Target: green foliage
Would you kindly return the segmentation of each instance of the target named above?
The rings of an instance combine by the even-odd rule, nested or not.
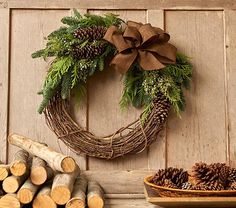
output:
[[[43,100],[40,105],[38,111],[40,113],[42,113],[44,109],[48,104],[50,100],[55,94],[60,86],[63,78],[64,78],[64,75],[68,74],[69,70],[73,63],[73,61],[71,57],[64,57],[60,59],[55,59],[50,68],[46,78],[42,92],[43,98]]]
[[[58,92],[60,93],[62,98],[66,99],[69,97],[71,89],[78,88],[79,96],[80,97],[84,96],[85,92],[84,87],[88,77],[93,75],[97,71],[101,71],[104,69],[105,59],[116,51],[114,47],[103,40],[95,40],[91,42],[88,40],[80,40],[74,36],[74,31],[77,29],[92,26],[101,26],[108,27],[112,25],[120,26],[122,20],[117,17],[117,15],[111,14],[106,14],[105,16],[101,16],[89,14],[83,16],[76,10],[74,10],[74,16],[61,18],[62,23],[66,25],[54,31],[48,35],[46,47],[33,53],[31,57],[35,58],[42,57],[45,59],[48,57],[55,57],[55,60],[52,62],[41,92],[43,96],[43,100],[39,108],[39,113],[42,113],[44,109],[48,104],[51,98]],[[104,44],[105,46],[104,52],[100,56],[93,59],[76,59],[73,54],[73,47],[84,47],[89,44],[90,45]]]
[[[141,69],[134,65],[126,74],[124,78],[124,89],[122,97],[120,103],[121,108],[124,108],[131,104],[136,107],[144,107],[144,111],[141,117],[141,120],[144,121],[147,117],[151,111],[152,106],[152,101],[157,98],[158,93],[162,93],[169,100],[178,116],[180,116],[180,112],[184,110],[185,104],[183,93],[183,88],[189,88],[192,75],[192,67],[188,60],[186,56],[178,53],[177,55],[176,64],[167,65],[164,69],[151,71],[145,71]]]
[[[122,97],[120,101],[120,105],[122,109],[124,109],[130,104],[131,104],[135,107],[138,108],[149,103],[151,98],[148,94],[145,93],[143,88],[142,85],[143,82],[145,77],[143,71],[138,64],[134,64],[130,70],[128,70],[124,77],[123,82],[124,88]]]
[[[102,26],[107,28],[112,25],[121,26],[122,20],[113,14],[108,14],[101,16],[91,14],[87,14],[83,16],[76,10],[74,10],[74,16],[70,17],[64,17],[61,21],[65,26],[59,28],[48,35],[46,47],[32,54],[33,58],[43,57],[44,59],[48,57],[56,57],[51,65],[46,77],[43,88],[40,92],[43,96],[43,100],[39,107],[39,113],[42,113],[44,109],[52,98],[58,93],[64,99],[69,98],[71,90],[74,89],[80,101],[86,94],[86,84],[88,77],[94,75],[96,72],[104,70],[106,59],[117,52],[114,47],[103,39],[97,40],[93,40],[89,39],[81,40],[73,34],[79,28],[84,28],[94,26]],[[182,54],[177,54],[176,64],[168,64],[164,69],[151,71],[145,71],[135,62],[124,76],[123,80],[124,88],[120,104],[121,108],[124,109],[130,104],[137,108],[144,107],[143,113],[141,116],[141,121],[144,122],[150,113],[153,107],[153,100],[157,99],[158,94],[161,93],[167,98],[178,115],[184,110],[185,102],[183,92],[183,88],[189,88],[192,75],[192,67],[189,63],[189,58]],[[105,45],[101,55],[91,59],[77,59],[74,52],[76,49],[89,46]]]
[[[61,86],[61,95],[62,99],[66,99],[69,98],[71,88],[72,84],[72,78],[71,71],[69,71],[63,76]]]

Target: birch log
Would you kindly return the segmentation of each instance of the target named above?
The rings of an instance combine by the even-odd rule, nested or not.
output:
[[[17,198],[16,194],[7,194],[3,196],[0,200],[0,208],[21,208],[22,206],[18,199]]]
[[[45,183],[45,182],[53,177],[54,173],[52,169],[48,166],[47,167],[46,161],[45,161],[38,157],[34,156],[32,162],[32,164],[30,176],[32,183],[36,185],[41,185]]]
[[[9,176],[10,172],[10,165],[8,165],[0,164],[0,181],[3,181],[4,180]]]
[[[70,200],[73,189],[73,185],[74,185],[76,179],[80,173],[80,170],[78,165],[73,173],[59,173],[55,175],[52,186],[51,195],[52,199],[59,205],[64,205]]]
[[[53,169],[61,172],[70,173],[74,171],[76,166],[76,164],[73,158],[69,157],[57,152],[41,143],[37,142],[25,137],[15,134],[11,134],[8,138],[9,143],[13,145],[15,145],[38,157],[39,157],[47,162],[49,166]]]
[[[3,181],[2,186],[3,190],[7,193],[15,193],[25,181],[28,177],[29,173],[27,172],[22,176],[15,176],[13,175],[8,177]]]
[[[29,167],[28,168],[29,164],[28,163],[29,153],[24,150],[19,150],[19,151],[15,153],[13,160],[10,166],[10,170],[12,174],[16,176],[20,176],[24,175]]]
[[[33,202],[33,208],[57,208],[57,206],[55,202],[54,202],[50,196],[51,190],[51,184],[48,184],[44,186],[39,192],[35,198]]]
[[[100,185],[95,181],[90,181],[88,182],[87,199],[88,207],[91,208],[103,208],[104,206],[104,200],[103,191]]]
[[[32,183],[30,178],[28,178],[24,183],[19,190],[17,194],[17,197],[22,204],[28,204],[33,201],[33,199],[39,187],[40,186],[35,185]]]
[[[86,206],[86,194],[87,184],[87,180],[84,176],[80,176],[80,177],[76,179],[73,190],[71,198],[67,203],[66,206],[66,208],[85,208]]]

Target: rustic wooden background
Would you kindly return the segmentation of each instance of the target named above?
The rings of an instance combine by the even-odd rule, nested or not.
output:
[[[103,186],[109,199],[107,203],[112,207],[130,207],[135,206],[148,207],[143,198],[143,191],[142,180],[145,175],[161,167],[172,166],[189,168],[195,161],[218,162],[226,162],[232,165],[236,165],[236,109],[236,38],[236,1],[232,0],[208,0],[204,1],[198,0],[115,0],[91,0],[83,1],[71,0],[67,1],[57,0],[0,0],[0,155],[0,159],[4,161],[10,161],[17,148],[7,145],[7,135],[12,132],[22,134],[47,143],[63,153],[75,156],[80,166],[88,176],[97,179]],[[175,44],[179,50],[189,55],[194,66],[194,76],[191,91],[186,93],[187,101],[187,109],[180,120],[172,113],[167,124],[165,131],[149,149],[138,155],[129,156],[111,161],[100,160],[83,156],[77,156],[65,147],[46,126],[43,115],[42,117],[35,111],[42,98],[36,94],[42,85],[46,72],[48,64],[42,60],[33,60],[30,55],[34,51],[41,48],[45,45],[44,37],[61,25],[60,20],[63,16],[71,15],[71,8],[78,8],[81,13],[94,13],[99,14],[110,12],[120,14],[121,18],[144,22],[149,22],[166,30],[171,36],[171,42]],[[95,133],[103,135],[111,132],[138,116],[140,112],[131,108],[128,113],[120,112],[118,104],[122,89],[121,76],[114,71],[98,74],[89,85],[87,102],[80,107],[74,106],[72,110],[77,121]]]

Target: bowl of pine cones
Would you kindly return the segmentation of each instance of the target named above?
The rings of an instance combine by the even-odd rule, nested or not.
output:
[[[199,163],[195,163],[189,172],[183,169],[170,167],[165,169],[159,169],[154,176],[148,176],[144,179],[144,183],[146,190],[154,196],[169,197],[181,197],[218,196],[236,196],[236,168],[232,168],[228,166],[224,163],[216,163],[208,164],[201,162]]]

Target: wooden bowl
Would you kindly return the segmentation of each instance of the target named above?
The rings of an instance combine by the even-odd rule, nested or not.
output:
[[[147,176],[144,180],[144,184],[146,189],[150,192],[152,196],[171,197],[211,197],[224,196],[229,197],[236,196],[236,190],[230,190],[212,191],[208,191],[190,190],[186,190],[169,188],[158,186],[150,182],[154,176]]]

